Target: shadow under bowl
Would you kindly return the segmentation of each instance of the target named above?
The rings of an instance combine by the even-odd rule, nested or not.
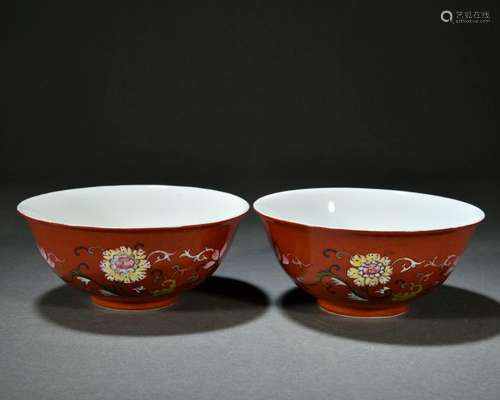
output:
[[[436,289],[433,293],[415,301],[408,313],[396,318],[348,318],[326,314],[317,307],[316,299],[298,288],[294,288],[287,291],[279,298],[279,305],[284,315],[291,320],[307,328],[324,334],[366,342],[400,345],[419,346],[449,345],[481,341],[496,336],[500,333],[500,304],[493,298],[462,288],[451,286],[445,284]]]
[[[41,318],[66,329],[105,335],[134,336],[156,336],[183,335],[207,332],[225,329],[247,323],[257,318],[265,312],[270,302],[269,297],[262,290],[247,282],[226,277],[212,276],[197,287],[180,296],[179,302],[162,311],[148,312],[117,312],[93,306],[86,295],[66,285],[59,286],[43,294],[36,300],[36,309]]]

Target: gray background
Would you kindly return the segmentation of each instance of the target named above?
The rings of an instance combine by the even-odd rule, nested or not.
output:
[[[378,4],[354,2],[251,2],[241,9],[230,3],[146,2],[136,5],[22,1],[3,13],[8,28],[1,68],[2,100],[8,113],[1,123],[0,171],[4,189],[0,198],[0,399],[80,399],[325,398],[352,399],[497,399],[500,391],[500,277],[498,273],[500,213],[498,183],[498,26],[494,2],[458,3]],[[300,187],[351,186],[396,188],[447,195],[477,204],[488,214],[461,262],[444,287],[416,302],[408,316],[374,321],[344,319],[321,313],[309,297],[299,292],[278,265],[253,212],[246,217],[225,262],[207,284],[189,293],[171,310],[146,313],[117,313],[94,308],[87,296],[64,285],[52,274],[36,251],[28,229],[14,211],[18,201],[35,194],[63,188],[118,183],[158,183],[203,186],[229,191],[251,201],[268,192]],[[490,10],[493,22],[483,26],[450,26],[438,20],[443,7],[453,10]]]

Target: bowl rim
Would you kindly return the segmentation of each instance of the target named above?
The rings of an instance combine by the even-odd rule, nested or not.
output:
[[[313,188],[304,188],[280,191],[271,193],[263,196],[254,201],[252,206],[258,215],[284,224],[289,224],[303,228],[312,228],[359,233],[382,234],[407,234],[430,233],[436,233],[474,226],[475,226],[485,219],[486,215],[482,209],[472,204],[449,197],[419,192],[391,189],[368,188],[362,187],[317,187]],[[392,229],[390,230],[365,228],[367,229],[341,227],[337,226],[316,224],[301,222],[295,219],[289,218],[280,218],[268,213],[263,212],[259,208],[262,201],[271,197],[287,193],[323,190],[329,190],[332,189],[361,191],[374,191],[398,193],[402,193],[443,199],[451,201],[457,202],[475,209],[480,212],[480,217],[475,221],[471,223],[452,225],[446,227],[442,227],[427,229]]]
[[[26,219],[51,225],[73,229],[99,231],[125,231],[129,232],[142,231],[188,230],[190,229],[210,227],[223,223],[236,222],[249,212],[250,207],[249,203],[244,199],[231,193],[213,189],[193,186],[177,185],[149,184],[119,184],[117,185],[103,185],[80,187],[52,191],[29,197],[23,200],[18,203],[16,209],[19,214]],[[103,226],[87,224],[76,224],[57,222],[47,218],[36,217],[21,209],[27,202],[36,198],[57,193],[91,189],[117,188],[118,187],[145,187],[158,187],[184,189],[192,189],[216,193],[232,197],[241,202],[243,206],[243,210],[227,217],[204,223],[199,223],[185,224],[166,226],[137,227]]]

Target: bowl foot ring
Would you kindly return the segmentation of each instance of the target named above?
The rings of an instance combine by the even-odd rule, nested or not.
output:
[[[409,311],[409,306],[406,304],[402,304],[381,308],[366,308],[352,307],[336,304],[322,300],[318,300],[318,304],[321,310],[329,313],[346,317],[363,318],[386,318],[399,316],[405,314]]]
[[[94,304],[99,307],[111,310],[132,311],[150,311],[163,309],[174,305],[178,300],[177,296],[172,296],[162,297],[157,299],[138,302],[129,302],[121,300],[115,300],[112,298],[92,295],[91,299]]]

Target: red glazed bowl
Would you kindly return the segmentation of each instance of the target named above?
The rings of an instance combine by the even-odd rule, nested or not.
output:
[[[151,185],[93,187],[59,191],[32,197],[20,203],[17,209],[28,222],[42,256],[57,275],[70,285],[89,293],[95,304],[112,309],[139,310],[158,309],[174,304],[179,294],[198,285],[213,273],[226,253],[240,220],[250,207],[245,200],[227,193],[202,188]]]
[[[278,259],[285,271],[299,287],[315,297],[323,310],[340,315],[362,317],[386,317],[399,315],[408,311],[408,303],[443,283],[455,267],[478,224],[484,217],[484,213],[477,207],[457,200],[431,195],[400,191],[356,188],[320,188],[289,191],[271,194],[257,200],[253,205],[263,222]]]

